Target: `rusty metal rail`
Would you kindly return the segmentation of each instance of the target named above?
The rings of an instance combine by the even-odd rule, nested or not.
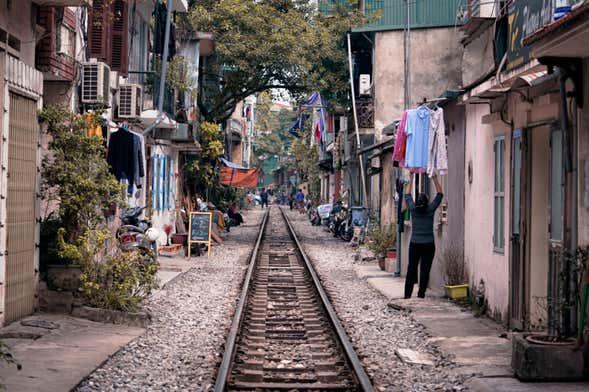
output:
[[[216,380],[215,391],[236,390],[346,390],[373,391],[372,386],[329,300],[286,215],[281,209],[282,219],[272,218],[266,213],[252,256],[231,328],[229,332],[221,365]],[[266,228],[269,221],[270,231]]]

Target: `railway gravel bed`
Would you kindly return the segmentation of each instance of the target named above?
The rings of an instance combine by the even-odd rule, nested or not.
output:
[[[312,226],[305,215],[288,211],[288,215],[307,254],[313,263],[334,306],[367,372],[372,379],[376,390],[385,391],[459,391],[466,390],[460,377],[453,374],[452,369],[455,365],[439,351],[437,347],[427,342],[429,337],[424,327],[412,319],[407,313],[388,307],[386,298],[369,286],[367,282],[356,277],[354,270],[354,251],[350,245],[341,241],[319,227]],[[405,348],[432,355],[435,359],[435,366],[412,365],[402,362],[395,354],[396,348]]]
[[[145,309],[152,314],[153,319],[145,334],[123,348],[93,373],[76,389],[80,392],[100,391],[204,391],[212,389],[226,334],[232,318],[251,250],[256,241],[263,213],[260,209],[247,212],[245,225],[231,230],[222,247],[213,247],[213,253],[210,258],[202,257],[195,259],[196,266],[166,286],[162,292],[146,301]]]
[[[298,252],[298,247],[289,235],[289,229],[279,210],[275,207],[269,216],[266,230],[257,255],[248,288],[243,317],[235,348],[231,336],[227,347],[231,350],[225,353],[224,365],[231,356],[231,376],[225,379],[225,370],[220,371],[220,378],[217,382],[216,391],[223,387],[221,383],[227,381],[226,390],[339,390],[344,391],[359,390],[354,372],[347,362],[343,349],[338,342],[335,331],[324,308],[317,289],[303,259]],[[367,379],[362,371],[362,378]]]

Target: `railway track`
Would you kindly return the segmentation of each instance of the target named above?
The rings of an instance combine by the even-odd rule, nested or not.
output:
[[[226,342],[224,354],[215,385],[215,391],[268,390],[314,390],[373,391],[370,382],[313,269],[301,246],[291,225],[283,211],[273,208],[266,213],[251,259],[230,331]]]

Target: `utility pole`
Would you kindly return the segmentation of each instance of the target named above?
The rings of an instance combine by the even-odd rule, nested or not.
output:
[[[404,43],[404,109],[408,110],[411,104],[411,95],[410,50],[410,15],[409,2],[408,0],[404,0],[405,14]],[[401,268],[402,246],[401,236],[404,231],[404,219],[401,213],[401,207],[404,194],[404,184],[402,181],[402,175],[403,169],[399,167],[397,170],[397,177],[400,185],[397,189],[398,193],[397,220],[397,241],[396,249],[397,247],[396,258],[397,256],[396,269],[393,276],[400,277],[401,275]]]
[[[349,69],[350,83],[352,103],[352,107],[354,122],[357,146],[357,150],[360,151],[361,147],[361,143],[360,139],[355,96],[355,92],[353,76],[353,70],[351,48],[351,41],[350,34],[348,31],[347,35],[348,57]],[[359,156],[360,175],[362,184],[363,200],[362,200],[364,208],[368,205],[367,202],[367,192],[363,160],[361,156]]]

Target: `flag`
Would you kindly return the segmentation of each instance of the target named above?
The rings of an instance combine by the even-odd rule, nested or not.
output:
[[[304,110],[315,105],[320,104],[321,104],[321,97],[319,93],[315,91],[303,105],[301,105],[301,110]]]
[[[318,122],[315,127],[314,134],[314,135],[317,140],[319,145],[321,145],[322,141],[321,138],[322,134],[321,133],[321,129],[320,122]]]
[[[325,130],[325,123],[326,113],[324,101],[320,94],[318,92],[314,92],[302,106],[301,104],[301,110],[304,110],[308,108],[313,107],[319,106],[319,118],[317,124],[314,123],[313,127],[314,131],[314,134],[317,139],[320,146],[324,145],[323,144],[323,137]]]
[[[301,113],[300,115],[291,126],[289,130],[289,134],[290,133],[296,137],[299,137],[299,132],[303,130],[305,121],[308,119],[309,115],[305,113]]]

